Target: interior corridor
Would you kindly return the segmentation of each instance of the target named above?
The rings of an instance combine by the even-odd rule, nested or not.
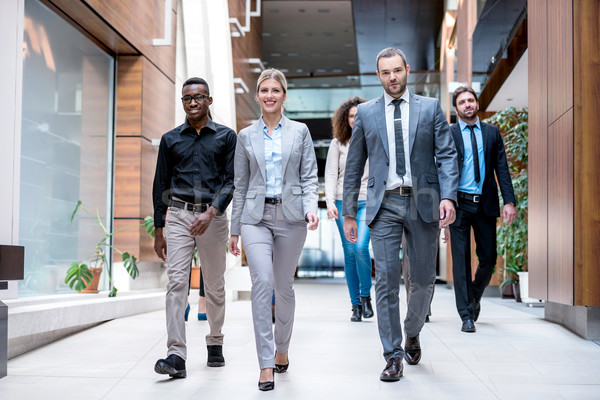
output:
[[[0,396],[2,400],[55,399],[145,399],[216,399],[223,400],[264,398],[295,399],[462,399],[558,399],[600,399],[600,345],[583,339],[563,327],[543,320],[542,308],[529,308],[512,300],[484,297],[476,334],[462,333],[460,320],[454,307],[454,293],[443,284],[436,287],[430,323],[426,324],[421,334],[423,357],[418,366],[404,366],[404,377],[397,383],[380,382],[379,375],[384,366],[375,318],[361,323],[352,322],[346,286],[343,281],[301,280],[296,283],[296,321],[289,355],[290,367],[286,374],[276,375],[275,390],[267,393],[257,390],[258,372],[249,301],[234,301],[227,304],[224,353],[227,364],[223,369],[206,367],[206,350],[204,337],[208,330],[207,321],[197,321],[194,306],[187,324],[188,344],[187,379],[171,380],[153,371],[155,361],[166,356],[166,334],[164,310],[110,321],[8,361],[8,376],[0,380]],[[401,287],[402,315],[405,311],[405,290]],[[189,300],[195,305],[198,293],[193,291]]]

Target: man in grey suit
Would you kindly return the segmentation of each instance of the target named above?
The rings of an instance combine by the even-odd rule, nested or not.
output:
[[[436,276],[435,268],[439,229],[454,222],[459,171],[456,151],[447,121],[437,100],[412,94],[405,88],[410,68],[403,52],[395,48],[386,48],[377,55],[377,74],[384,89],[383,96],[359,105],[356,116],[347,159],[343,193],[344,232],[349,241],[356,241],[356,225],[357,198],[365,163],[369,159],[369,175],[367,194],[366,222],[369,226],[375,258],[376,280],[375,285],[379,332],[387,364],[380,376],[381,381],[398,381],[403,374],[402,357],[411,365],[417,364],[421,357],[419,334],[426,318]],[[410,276],[411,284],[407,315],[404,322],[406,334],[406,352],[402,347],[402,331],[399,308],[399,288],[401,273],[399,254],[403,232],[406,238],[407,254],[410,259]]]

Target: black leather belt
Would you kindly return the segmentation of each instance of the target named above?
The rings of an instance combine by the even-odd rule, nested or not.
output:
[[[282,202],[282,198],[265,198],[265,203],[268,204],[281,204]]]
[[[472,194],[461,192],[457,192],[458,198],[466,200],[471,201],[474,203],[480,203],[481,199],[481,195],[476,194]]]
[[[402,186],[397,188],[386,191],[388,192],[398,194],[401,196],[408,197],[412,195],[412,188],[407,186]]]
[[[207,203],[202,203],[196,204],[190,203],[183,201],[175,200],[171,199],[169,202],[169,207],[172,207],[189,211],[197,213],[201,213],[207,211],[211,204]]]

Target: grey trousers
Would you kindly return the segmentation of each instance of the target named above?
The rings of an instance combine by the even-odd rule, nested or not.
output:
[[[378,213],[370,226],[372,244],[375,256],[375,286],[378,327],[386,361],[391,358],[404,356],[402,328],[400,320],[399,299],[399,288],[401,277],[401,268],[399,255],[403,233],[406,238],[406,253],[410,260],[409,274],[411,283],[408,301],[408,310],[404,323],[407,337],[413,337],[419,334],[426,318],[433,291],[436,276],[435,265],[437,249],[438,223],[425,223],[419,215],[413,197],[386,192]]]
[[[223,345],[223,335],[221,331],[224,323],[225,303],[224,275],[226,267],[226,250],[228,238],[228,219],[226,214],[215,216],[205,233],[200,236],[190,236],[189,228],[195,218],[192,212],[175,208],[170,208],[166,224],[168,279],[166,298],[166,314],[168,355],[175,354],[185,359],[187,354],[186,339],[186,326],[184,318],[189,283],[190,263],[195,246],[198,250],[205,287],[207,314],[210,331],[206,338],[207,345]]]
[[[403,236],[402,241],[402,248],[404,253],[402,260],[402,273],[404,284],[406,290],[407,296],[407,303],[409,302],[410,292],[410,279],[409,275],[410,267],[410,261],[406,252],[407,246],[405,236]],[[429,304],[427,316],[432,316],[431,309],[431,300]],[[433,299],[434,290],[432,293],[432,297]],[[435,284],[434,287],[435,290]]]
[[[302,221],[290,221],[284,218],[281,204],[277,205],[266,204],[262,220],[257,225],[242,224],[241,229],[242,242],[247,259],[252,283],[252,312],[258,360],[260,369],[269,368],[274,368],[275,351],[281,354],[288,352],[293,327],[295,307],[294,276],[300,254],[304,245],[307,233],[306,224]],[[275,293],[275,326],[273,334],[272,319],[272,299],[273,289]]]

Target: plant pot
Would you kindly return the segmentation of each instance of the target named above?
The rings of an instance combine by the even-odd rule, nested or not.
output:
[[[93,278],[89,285],[87,285],[85,289],[81,290],[80,293],[97,293],[99,292],[98,288],[101,275],[103,269],[104,268],[101,267],[97,268],[89,268],[93,275]]]
[[[521,302],[521,296],[520,291],[519,282],[513,282],[511,285],[513,291],[514,297],[517,302]]]
[[[199,289],[200,287],[201,267],[197,266],[193,266],[191,269],[190,287],[193,289]]]
[[[512,284],[506,284],[502,287],[501,292],[501,298],[506,299],[506,298],[510,298],[510,299],[514,298],[514,294]]]

